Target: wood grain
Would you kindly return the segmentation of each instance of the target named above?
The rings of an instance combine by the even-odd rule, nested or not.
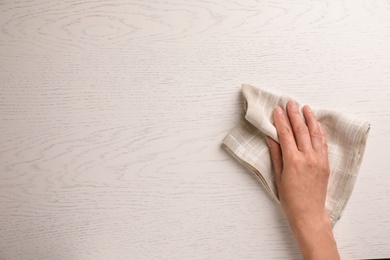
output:
[[[20,1],[2,0],[0,7],[0,259],[300,259],[300,254],[283,214],[249,172],[231,158],[220,146],[222,139],[243,115],[240,83],[249,83],[292,95],[303,102],[317,107],[330,108],[355,115],[372,123],[364,161],[352,196],[342,218],[334,229],[342,259],[382,258],[390,256],[390,221],[390,182],[388,152],[390,141],[390,2],[382,0],[300,1],[198,1],[160,0],[140,1],[132,0],[48,1],[38,0]]]

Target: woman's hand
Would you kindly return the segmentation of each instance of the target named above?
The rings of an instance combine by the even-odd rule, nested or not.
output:
[[[275,172],[276,183],[280,202],[283,209],[286,214],[292,230],[301,248],[303,256],[308,259],[339,259],[337,247],[333,237],[332,229],[329,218],[325,209],[325,204],[328,180],[330,172],[329,168],[327,144],[325,132],[317,120],[315,115],[307,105],[303,109],[306,124],[299,113],[297,105],[294,101],[290,101],[287,105],[287,112],[291,127],[287,120],[287,116],[283,110],[279,107],[276,108],[273,115],[275,125],[279,137],[280,145],[271,138],[266,138],[270,147],[272,160]]]

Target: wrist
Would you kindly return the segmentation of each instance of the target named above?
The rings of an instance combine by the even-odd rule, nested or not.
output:
[[[317,230],[321,230],[325,228],[328,228],[332,229],[330,220],[328,215],[325,209],[316,213],[306,214],[305,214],[298,217],[291,217],[288,219],[291,228],[294,233],[311,232],[316,232]]]
[[[304,257],[304,259],[339,259],[336,243],[334,239],[331,223],[329,218],[326,212],[322,214],[312,215],[308,215],[303,217],[298,220],[289,220],[291,229],[298,243]]]

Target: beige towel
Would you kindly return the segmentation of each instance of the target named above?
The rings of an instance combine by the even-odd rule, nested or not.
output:
[[[264,137],[269,136],[278,141],[276,129],[273,124],[272,113],[276,106],[281,106],[284,110],[288,101],[293,98],[277,95],[249,85],[242,85],[242,91],[244,99],[244,108],[246,112],[245,118],[234,128],[230,131],[223,141],[223,146],[239,161],[253,172],[264,186],[266,190],[275,200],[279,202],[274,179],[274,174],[269,150]],[[361,164],[365,148],[367,136],[370,128],[370,124],[340,113],[328,110],[312,108],[325,130],[327,135],[330,170],[330,174],[327,192],[326,209],[333,225],[340,218],[350,196]],[[296,100],[294,100],[302,111],[302,105]]]

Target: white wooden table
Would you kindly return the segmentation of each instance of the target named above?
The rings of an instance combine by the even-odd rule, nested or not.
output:
[[[281,210],[275,205],[249,171],[236,162],[220,145],[224,136],[243,116],[243,101],[240,95],[240,83],[248,83],[291,95],[315,107],[330,108],[353,114],[372,123],[364,160],[353,193],[341,219],[333,228],[342,259],[390,257],[390,164],[388,147],[390,142],[390,2],[369,0],[333,1],[282,0],[246,1],[117,0],[113,1],[39,0],[22,1],[0,0],[0,259],[300,259],[300,253]]]

